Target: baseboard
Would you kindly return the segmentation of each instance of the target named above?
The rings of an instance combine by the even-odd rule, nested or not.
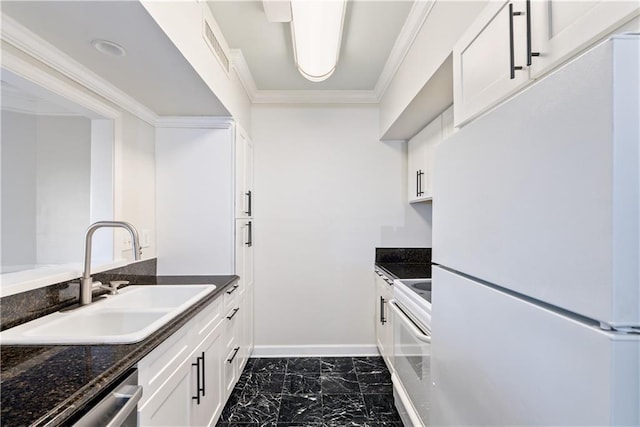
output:
[[[311,345],[289,346],[267,346],[255,345],[252,355],[252,357],[296,357],[342,356],[346,357],[351,356],[380,356],[376,345]]]

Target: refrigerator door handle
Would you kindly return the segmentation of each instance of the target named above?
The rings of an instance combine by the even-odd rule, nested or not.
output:
[[[419,341],[430,344],[431,342],[431,336],[428,334],[426,334],[417,327],[414,323],[402,310],[397,304],[394,299],[388,302],[394,313],[405,325]]]

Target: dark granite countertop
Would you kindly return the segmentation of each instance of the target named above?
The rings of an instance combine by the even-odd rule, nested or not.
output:
[[[431,248],[376,248],[375,259],[375,266],[383,271],[391,279],[408,279],[431,278]]]
[[[79,414],[83,412],[122,376],[128,372],[142,358],[185,324],[218,296],[226,288],[237,280],[238,276],[151,276],[130,284],[215,284],[217,288],[172,321],[141,342],[129,344],[97,345],[0,346],[1,369],[0,374],[1,426],[45,425],[52,426],[67,424]]]

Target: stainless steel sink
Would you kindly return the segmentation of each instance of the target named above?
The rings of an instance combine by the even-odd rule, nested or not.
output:
[[[140,341],[147,337],[215,289],[216,285],[157,285],[155,286],[130,286],[121,290],[119,294],[107,296],[104,300],[70,311],[54,313],[4,331],[0,332],[0,344],[103,344],[130,343]]]

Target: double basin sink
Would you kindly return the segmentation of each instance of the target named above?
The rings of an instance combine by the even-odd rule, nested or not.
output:
[[[144,339],[176,317],[215,289],[216,285],[148,285],[146,286],[128,286],[115,295],[109,295],[84,306],[68,311],[60,311],[0,332],[0,344],[7,345],[92,344],[117,344],[138,342]]]

